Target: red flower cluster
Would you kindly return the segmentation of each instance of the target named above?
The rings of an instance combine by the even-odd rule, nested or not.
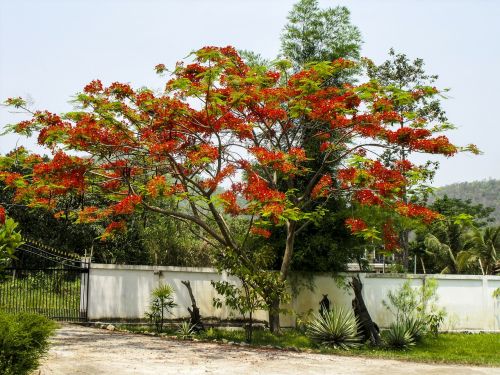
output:
[[[255,226],[250,229],[251,233],[255,235],[260,236],[267,238],[270,238],[271,234],[271,231],[268,230],[263,228],[257,227],[255,227]]]
[[[188,152],[187,157],[191,163],[195,165],[197,164],[201,164],[214,161],[218,158],[219,154],[218,148],[212,145],[204,143],[199,146],[197,150],[192,151]]]
[[[345,222],[346,226],[350,229],[352,233],[357,233],[367,229],[367,225],[366,224],[363,220],[355,218],[349,218],[345,220]]]
[[[419,218],[426,223],[430,223],[441,216],[440,214],[427,208],[422,206],[416,205],[410,203],[406,204],[400,201],[396,206],[396,211],[400,214],[412,218]]]
[[[0,205],[0,225],[4,225],[6,220],[6,214],[5,209],[4,207]]]
[[[126,223],[123,221],[113,221],[106,227],[102,236],[101,235],[101,240],[105,240],[112,237],[121,232],[124,232],[126,229]]]
[[[233,216],[234,216],[238,215],[241,211],[241,209],[238,204],[236,194],[232,191],[227,191],[225,192],[219,195],[219,196],[223,202],[225,212]]]
[[[332,179],[330,175],[323,175],[318,182],[314,187],[311,193],[311,197],[316,198],[324,197],[328,196],[330,192],[329,189],[332,185]]]
[[[248,182],[244,191],[245,199],[250,200],[256,200],[263,203],[274,201],[284,201],[286,197],[285,193],[269,188],[268,184],[259,176],[253,172],[248,176]]]
[[[142,197],[138,195],[129,195],[126,197],[118,203],[111,207],[115,215],[126,215],[130,214],[134,212],[136,206],[140,204],[142,201]]]
[[[386,132],[386,136],[389,142],[399,144],[409,144],[416,141],[429,137],[432,133],[426,129],[422,129],[418,128],[416,129],[408,127],[402,127],[395,131],[391,131],[387,130]]]
[[[61,194],[71,189],[75,189],[82,192],[85,188],[85,173],[87,169],[87,165],[89,161],[78,157],[68,155],[61,151],[59,151],[54,156],[52,160],[35,165],[33,169],[34,181],[48,181],[61,187]]]
[[[84,87],[83,91],[86,93],[92,94],[96,94],[100,92],[102,92],[103,88],[102,82],[99,80],[94,80],[92,81]]]
[[[354,194],[355,199],[361,204],[364,205],[382,205],[383,202],[381,198],[376,195],[372,190],[368,189],[361,189]]]
[[[397,234],[395,231],[393,226],[391,222],[386,222],[383,226],[383,236],[384,246],[387,251],[392,251],[399,247],[399,239]]]

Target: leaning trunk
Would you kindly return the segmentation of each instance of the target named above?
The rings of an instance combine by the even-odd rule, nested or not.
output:
[[[351,284],[350,284],[353,289],[355,296],[354,300],[352,302],[354,312],[359,324],[360,330],[364,337],[365,341],[369,339],[372,345],[381,346],[381,339],[379,333],[378,326],[373,322],[364,302],[362,294],[362,288],[363,286],[358,274],[357,276],[353,277]]]

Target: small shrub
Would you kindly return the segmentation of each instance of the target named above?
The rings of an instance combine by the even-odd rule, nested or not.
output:
[[[410,281],[406,281],[399,289],[394,292],[390,291],[388,294],[388,301],[382,301],[383,305],[394,315],[396,322],[400,325],[404,325],[413,324],[415,330],[411,333],[418,335],[413,337],[416,340],[429,333],[437,336],[440,328],[446,316],[446,310],[437,306],[437,281],[434,279],[426,279],[420,288],[412,288]]]
[[[352,311],[344,308],[335,306],[334,308],[323,315],[315,315],[311,321],[307,323],[306,330],[306,334],[310,339],[319,344],[336,348],[348,349],[360,345],[360,337],[357,330],[357,321]]]
[[[0,371],[2,375],[23,375],[28,374],[37,368],[40,357],[47,351],[49,346],[48,339],[57,326],[54,322],[40,315],[24,313],[15,314],[8,314],[0,312]]]
[[[415,344],[415,340],[412,331],[413,327],[407,322],[402,321],[398,321],[395,323],[391,324],[386,334],[385,339],[387,346],[394,349],[407,349]]]

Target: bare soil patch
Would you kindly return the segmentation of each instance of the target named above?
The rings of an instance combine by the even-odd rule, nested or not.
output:
[[[311,374],[364,375],[372,375],[376,374],[393,375],[409,374],[420,375],[432,374],[439,375],[469,375],[500,374],[500,368],[490,368],[416,363],[387,360],[291,352],[276,350],[250,348],[212,343],[170,340],[157,337],[109,331],[73,325],[64,325],[58,331],[52,342],[51,350],[35,374],[44,375],[71,375],[75,374],[102,375],[112,375],[215,374],[241,375],[246,374],[294,374],[307,375]]]

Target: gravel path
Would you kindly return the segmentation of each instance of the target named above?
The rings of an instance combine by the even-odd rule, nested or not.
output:
[[[69,375],[78,374],[113,375],[214,374],[228,374],[232,375],[255,374],[274,374],[278,375],[295,374],[306,375],[310,374],[363,375],[402,375],[407,374],[424,375],[428,374],[443,375],[469,375],[500,374],[500,368],[489,368],[443,365],[437,365],[364,358],[289,352],[274,350],[256,349],[211,343],[167,340],[156,337],[115,332],[72,325],[63,325],[52,340],[52,345],[49,354],[35,374],[40,375]]]

